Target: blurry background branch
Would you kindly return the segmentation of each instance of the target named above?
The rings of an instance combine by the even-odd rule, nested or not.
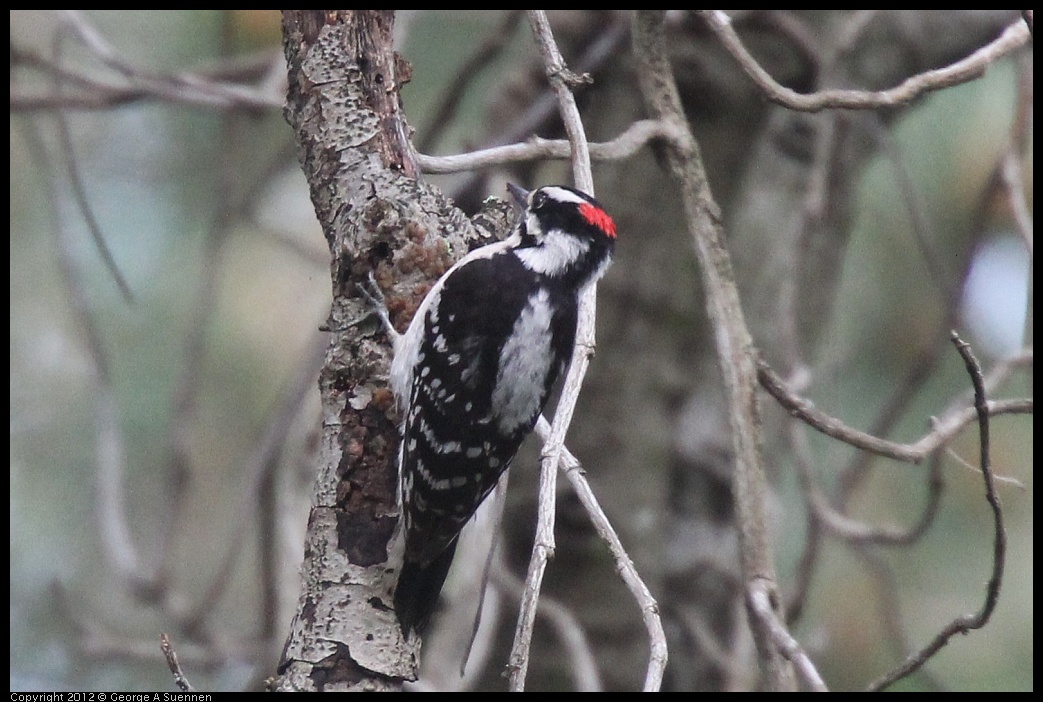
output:
[[[318,392],[306,382],[322,344],[314,339],[329,309],[329,260],[281,112],[286,87],[277,16],[260,11],[199,12],[14,11],[11,20],[11,484],[12,688],[171,688],[155,632],[170,631],[187,674],[203,688],[249,688],[271,673],[292,608],[317,444]],[[979,415],[947,336],[954,327],[976,348],[986,389],[993,482],[1003,497],[1008,540],[1004,588],[988,623],[990,657],[975,633],[928,653],[931,663],[895,685],[904,689],[1031,689],[1032,413],[1032,11],[766,11],[669,11],[663,19],[666,50],[689,129],[698,141],[725,229],[744,314],[776,398],[761,394],[770,495],[768,516],[789,638],[773,628],[776,644],[795,657],[805,687],[858,688],[916,655],[980,589],[976,574],[991,546],[979,470],[967,470],[982,442],[965,427]],[[560,688],[575,660],[596,661],[576,685],[637,690],[646,680],[651,609],[661,612],[670,648],[665,690],[746,689],[760,686],[741,593],[727,414],[685,221],[663,160],[682,130],[644,111],[630,48],[631,13],[563,10],[547,15],[567,67],[594,80],[575,89],[598,193],[621,229],[615,266],[599,287],[598,348],[567,442],[585,469],[569,468],[556,505],[555,553],[542,584],[567,627],[579,626],[589,652],[536,618],[526,688]],[[568,146],[554,96],[520,13],[399,12],[399,49],[414,67],[403,97],[430,180],[470,215],[508,179],[530,185],[568,181]],[[502,543],[505,567],[518,578],[531,552],[537,456],[531,454],[512,473]],[[462,685],[497,690],[510,642],[501,606]],[[871,436],[890,458],[926,462],[921,473],[862,449]],[[590,525],[583,505],[595,497],[604,524]],[[621,552],[635,561],[620,583],[614,569]],[[111,261],[137,302],[125,305]]]

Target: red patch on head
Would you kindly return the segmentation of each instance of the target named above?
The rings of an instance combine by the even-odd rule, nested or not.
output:
[[[594,205],[587,203],[582,203],[579,208],[580,213],[587,222],[601,230],[606,235],[612,238],[616,238],[616,230],[614,222],[610,216],[602,209]]]

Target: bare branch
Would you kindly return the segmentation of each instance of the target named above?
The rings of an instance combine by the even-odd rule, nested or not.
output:
[[[885,440],[849,427],[839,420],[815,408],[813,404],[791,392],[785,383],[763,359],[757,359],[757,372],[761,385],[788,411],[822,433],[869,452],[904,462],[919,463],[954,437],[975,417],[975,408],[956,409],[938,420],[937,428],[912,444],[902,444]],[[989,415],[1031,413],[1033,409],[1033,399],[1027,399],[987,401],[985,410]]]
[[[905,104],[926,93],[968,82],[982,76],[993,63],[1028,43],[1031,37],[1030,29],[1020,20],[1010,25],[997,39],[963,59],[948,66],[914,75],[895,88],[879,91],[828,89],[809,94],[800,94],[778,83],[759,64],[747,50],[732,27],[730,17],[720,9],[695,11],[707,24],[744,71],[762,90],[769,101],[797,111],[816,112],[830,108],[860,110],[894,106]]]
[[[453,173],[531,161],[570,158],[572,154],[570,143],[566,140],[551,140],[534,137],[527,142],[493,147],[467,153],[447,156],[430,156],[418,154],[418,161],[425,173]],[[652,141],[659,138],[673,138],[674,134],[670,125],[654,120],[639,120],[630,125],[624,132],[611,141],[589,144],[590,158],[595,161],[621,160],[633,156]]]
[[[742,575],[747,594],[754,581],[762,581],[776,588],[775,571],[767,529],[765,497],[767,489],[761,448],[763,443],[756,390],[756,368],[751,336],[745,323],[729,255],[723,240],[720,210],[710,191],[697,142],[689,131],[670,64],[665,52],[666,42],[662,11],[638,11],[633,30],[637,73],[646,108],[652,117],[677,124],[683,137],[670,143],[665,151],[669,172],[679,189],[688,227],[692,237],[700,266],[709,319],[713,329],[717,358],[728,394],[728,413],[731,423],[731,440],[736,464],[733,487],[739,526]],[[778,690],[794,689],[793,668],[785,659],[768,630],[756,620],[751,620],[753,633],[768,688]]]
[[[806,530],[804,547],[795,567],[795,579],[785,605],[785,621],[791,626],[800,621],[804,613],[819,558],[822,554],[822,547],[825,531],[815,512],[809,512],[808,522]]]
[[[528,139],[535,133],[550,119],[559,113],[559,107],[553,95],[545,91],[533,98],[525,108],[495,136],[485,143],[491,147],[509,144]],[[582,72],[595,70],[614,56],[625,42],[628,34],[628,24],[622,12],[615,12],[610,22],[574,61],[573,69]],[[474,173],[464,179],[454,190],[455,196],[474,192],[483,179],[480,174]]]
[[[545,64],[547,76],[551,86],[557,96],[560,112],[572,151],[572,163],[575,187],[593,196],[594,189],[590,163],[589,149],[584,129],[572,90],[580,80],[566,66],[563,58],[557,47],[546,15],[543,11],[533,10],[528,13],[536,41]]]
[[[23,95],[12,91],[10,101],[12,110],[55,109],[99,109],[112,107],[143,99],[152,99],[220,109],[241,108],[256,110],[281,109],[286,85],[282,82],[263,81],[260,88],[253,88],[239,83],[222,80],[220,71],[212,73],[190,72],[159,74],[140,69],[123,56],[118,49],[108,42],[81,11],[68,10],[61,13],[64,25],[95,58],[122,78],[122,82],[111,82],[57,66],[27,52],[18,51],[14,57],[39,66],[80,87],[82,92],[74,95],[52,96]],[[277,60],[269,62],[278,65],[277,54],[268,54]]]
[[[850,465],[840,472],[840,485],[831,503],[816,492],[804,493],[810,507],[805,546],[796,569],[796,578],[787,601],[787,621],[794,622],[801,617],[826,527],[841,538],[850,537],[853,544],[868,543],[898,544],[911,542],[929,526],[940,499],[942,485],[938,449],[943,447],[974,418],[974,410],[966,406],[974,397],[963,397],[962,393],[940,414],[946,421],[931,417],[932,432],[939,438],[931,439],[929,435],[907,447],[926,447],[922,460],[930,458],[932,462],[927,474],[927,500],[919,518],[904,531],[891,528],[878,529],[850,520],[845,515],[849,499],[858,482],[866,476],[868,463],[875,454],[869,451],[857,451]],[[869,436],[853,430],[853,438],[884,435],[936,365],[937,356],[932,349],[897,385],[895,395],[883,405]],[[995,364],[985,377],[986,389],[996,388],[1008,379],[1015,369],[1031,366],[1034,357],[1030,348]],[[989,405],[994,414],[1009,412],[1032,412],[1032,400],[1011,400],[1007,401],[990,401]],[[798,442],[791,439],[799,475],[803,481],[810,461]],[[802,406],[781,400],[781,405],[801,420],[804,410],[816,411],[810,401]],[[996,482],[1024,489],[1023,485],[1014,478],[994,475]],[[958,463],[979,472],[956,455],[951,454]],[[826,434],[824,427],[812,426]],[[766,387],[774,396],[773,389]]]

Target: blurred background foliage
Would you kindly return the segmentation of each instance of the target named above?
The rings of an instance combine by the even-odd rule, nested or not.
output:
[[[112,582],[100,544],[96,503],[96,373],[57,253],[61,230],[105,357],[125,442],[127,507],[132,536],[147,563],[171,524],[162,515],[173,491],[169,469],[178,387],[187,373],[198,373],[200,390],[186,431],[191,477],[171,561],[179,590],[198,598],[227,556],[224,545],[244,515],[234,508],[242,486],[244,463],[311,350],[329,304],[328,260],[286,124],[277,108],[229,116],[218,110],[157,101],[135,101],[115,108],[67,112],[76,162],[91,208],[135,299],[125,302],[93,243],[70,184],[53,113],[14,110],[11,116],[11,394],[11,688],[19,690],[173,690],[159,652],[157,635],[171,624]],[[937,324],[941,298],[913,238],[893,165],[879,157],[860,181],[856,220],[824,352],[836,361],[816,380],[818,406],[863,429]],[[1015,68],[1007,59],[974,83],[932,94],[907,111],[892,134],[933,231],[965,227],[1009,135],[1014,100]],[[985,630],[954,640],[929,666],[933,679],[959,690],[1031,690],[1033,664],[1032,417],[1008,415],[992,421],[995,471],[1019,480],[1025,488],[1001,487],[1009,534],[1008,568],[998,611]],[[980,606],[993,536],[979,476],[948,460],[942,510],[926,538],[913,547],[887,551],[912,646],[920,646],[950,618]],[[278,13],[271,11],[89,11],[90,22],[133,64],[157,73],[193,69],[229,56],[281,51]],[[895,663],[897,653],[885,644],[873,581],[846,548],[828,545],[798,634],[835,690],[859,687]],[[980,266],[993,265],[983,293],[964,293],[985,312],[966,311],[961,328],[986,366],[1020,348],[1031,321],[1027,257],[1000,203],[991,204]],[[502,26],[502,13],[427,11],[400,14],[401,51],[414,68],[403,94],[407,114],[422,139],[437,101],[476,43]],[[282,594],[284,628],[297,594],[293,581],[311,481],[309,451],[317,418],[317,389],[312,387],[281,455],[277,484],[299,520],[279,536],[292,581]],[[489,96],[508,81],[519,60],[533,53],[525,19],[511,28],[507,51],[475,80],[435,148],[438,154],[466,150],[488,132]],[[210,614],[208,628],[230,647],[259,631],[256,534],[251,526],[226,592]],[[884,462],[856,499],[858,516],[906,524],[922,503],[920,468]],[[926,420],[969,384],[957,354],[948,352],[891,436],[911,441],[927,430]],[[777,563],[784,588],[793,576],[803,541],[805,511],[791,470],[776,472]],[[228,649],[220,662],[200,660],[184,640],[183,663],[202,689],[236,689],[256,679],[253,651]],[[45,11],[11,11],[12,43],[50,55],[56,16]],[[613,277],[627,275],[626,246],[655,245],[654,232],[638,230],[642,211],[629,209]],[[184,368],[186,346],[199,321],[199,290],[211,274],[217,286],[208,300],[199,367]],[[810,441],[823,466],[847,462],[852,450],[816,435]],[[977,434],[969,429],[952,447],[965,461],[977,462]],[[1031,379],[1023,372],[998,391],[1001,397],[1031,396]],[[75,42],[66,40],[63,60],[82,69],[95,64]],[[12,72],[12,88],[51,89],[46,77]],[[439,176],[431,180],[449,188],[463,176]],[[916,677],[902,687],[930,686]],[[285,630],[274,633],[276,655]],[[1031,160],[1025,176],[1031,194]]]

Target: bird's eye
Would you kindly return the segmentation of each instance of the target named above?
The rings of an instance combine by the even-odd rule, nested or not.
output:
[[[546,194],[541,191],[537,191],[533,196],[531,205],[532,209],[540,209],[545,203],[547,198]]]

